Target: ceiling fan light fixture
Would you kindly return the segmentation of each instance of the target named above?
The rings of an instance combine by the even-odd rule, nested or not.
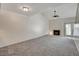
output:
[[[56,14],[56,10],[54,10],[53,13],[54,13],[53,17],[56,18],[60,16]]]
[[[20,6],[20,8],[21,10],[26,12],[31,11],[31,8],[28,6]]]
[[[30,10],[29,9],[28,7],[22,7],[24,12],[25,10],[26,12]]]
[[[55,15],[52,17],[59,17],[59,15]]]

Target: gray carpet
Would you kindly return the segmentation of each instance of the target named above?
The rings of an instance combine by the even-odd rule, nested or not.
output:
[[[78,56],[79,54],[78,52],[75,44],[74,41],[66,38],[60,37],[54,37],[47,35],[43,36],[42,37],[30,40],[20,43],[8,46],[0,49],[0,55],[4,55],[5,57],[5,55],[10,56]]]

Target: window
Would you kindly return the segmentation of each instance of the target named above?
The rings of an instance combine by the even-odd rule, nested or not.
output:
[[[65,27],[65,31],[66,35],[71,35],[71,24],[66,24]]]
[[[70,24],[65,24],[65,35],[70,36],[79,36],[79,24],[69,23]]]
[[[74,24],[74,30],[73,35],[75,36],[79,36],[79,24]]]

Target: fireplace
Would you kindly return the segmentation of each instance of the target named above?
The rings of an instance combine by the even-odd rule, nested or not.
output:
[[[60,35],[60,30],[53,30],[53,34],[56,35]]]

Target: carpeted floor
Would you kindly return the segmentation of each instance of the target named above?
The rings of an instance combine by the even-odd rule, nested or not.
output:
[[[76,46],[74,42],[74,40],[72,40],[62,37],[54,37],[47,35],[43,36],[42,37],[30,40],[20,43],[12,45],[2,48],[0,48],[0,55],[6,56],[4,55],[11,56],[78,56],[79,54],[77,50]]]

